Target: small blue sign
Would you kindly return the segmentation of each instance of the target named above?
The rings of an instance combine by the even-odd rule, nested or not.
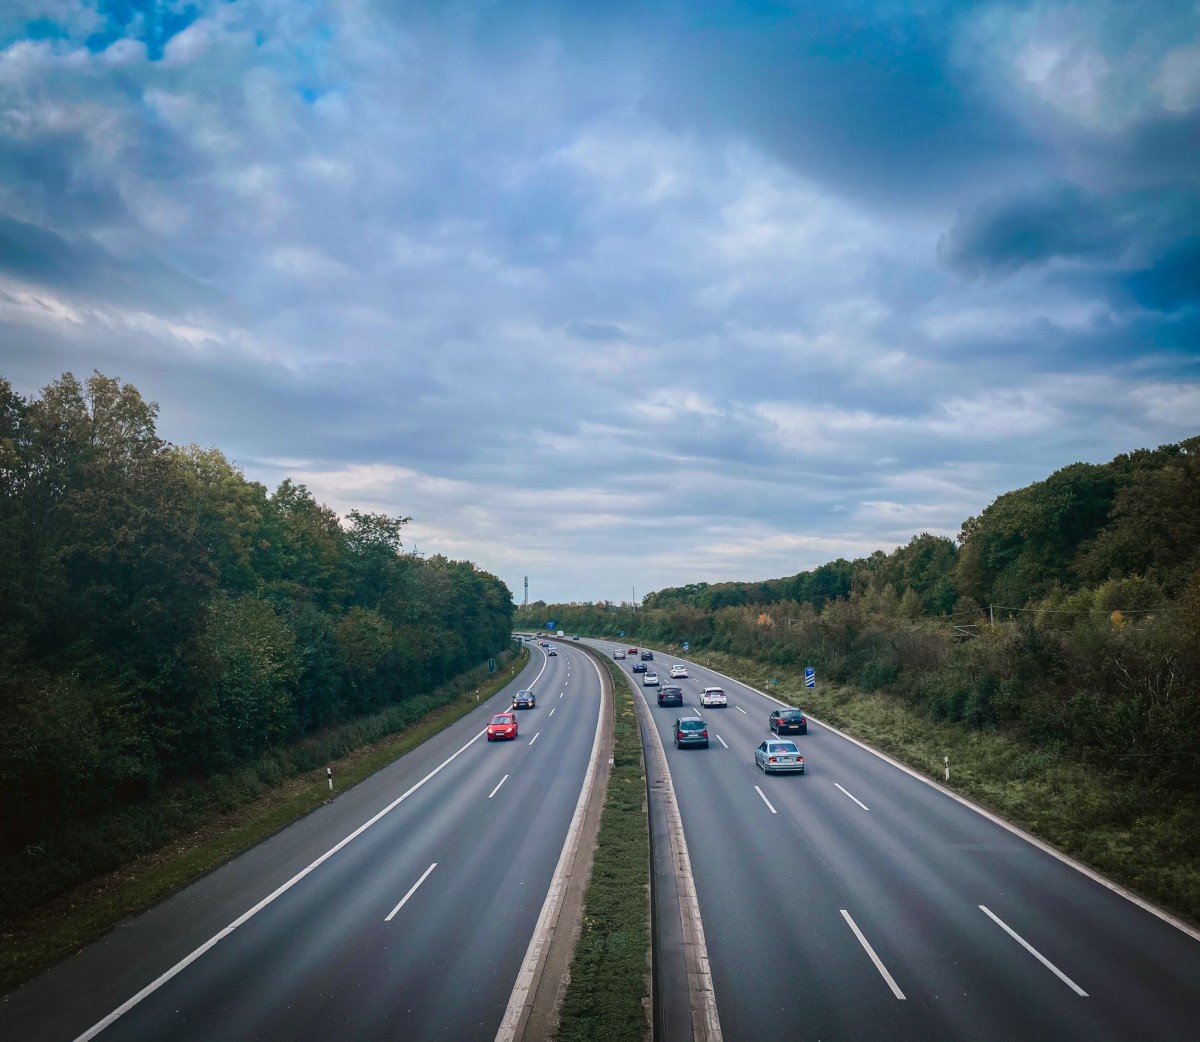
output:
[[[552,630],[556,628],[556,623],[553,619],[546,622],[545,627],[548,630]]]
[[[619,636],[623,638],[625,636],[625,632],[623,630],[619,632]]]
[[[682,650],[686,653],[689,649],[689,643],[685,640],[682,645]]]
[[[815,667],[810,666],[805,668],[805,682],[806,688],[815,688]]]

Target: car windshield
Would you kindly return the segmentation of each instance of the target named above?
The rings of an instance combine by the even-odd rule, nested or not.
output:
[[[493,717],[492,722],[494,724],[510,724],[514,719],[509,715],[500,714]]]

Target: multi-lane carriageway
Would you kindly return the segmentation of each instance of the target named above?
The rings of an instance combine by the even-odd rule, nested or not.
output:
[[[649,706],[665,749],[690,854],[721,1032],[725,1039],[1192,1039],[1200,1037],[1200,940],[964,803],[816,722],[799,741],[808,774],[766,778],[752,765],[752,749],[766,736],[770,697],[689,663],[684,711],[697,711],[701,686],[718,683],[729,693],[729,708],[703,710],[714,739],[709,750],[673,750],[669,728],[680,710]],[[567,642],[553,659],[539,655],[508,690],[367,781],[6,997],[0,1007],[0,1038],[36,1041],[80,1039],[493,1039],[499,1037],[576,806],[600,719],[599,676],[579,649]],[[521,735],[515,743],[486,743],[482,728],[520,686],[537,691],[537,709],[519,712]],[[674,659],[659,652],[654,663],[664,675]]]
[[[684,689],[685,709],[657,707],[653,688],[643,689],[666,750],[695,880],[721,1030],[726,1041],[763,1039],[1164,1040],[1200,1039],[1200,937],[1173,924],[944,791],[810,718],[809,735],[795,737],[806,759],[806,775],[765,777],[753,764],[753,749],[769,734],[767,718],[775,699],[689,662],[689,679],[671,681]],[[709,725],[711,748],[675,750],[670,740],[673,720],[687,711],[702,716]],[[718,684],[729,696],[729,707],[699,709],[700,690]],[[671,663],[687,661],[657,652],[653,664],[665,682]],[[640,684],[631,659],[619,664]],[[597,641],[606,654],[621,645]]]
[[[241,1040],[497,1040],[576,809],[601,717],[600,675],[585,653],[565,650],[555,658],[535,651],[530,664],[504,691],[385,770],[14,992],[0,1004],[0,1038],[17,1042],[59,1042],[80,1038],[222,1042]],[[538,706],[518,713],[520,733],[517,741],[488,743],[483,730],[492,714],[507,707],[517,687],[533,687]]]

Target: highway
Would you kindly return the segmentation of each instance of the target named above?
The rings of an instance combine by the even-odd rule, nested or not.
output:
[[[600,682],[588,656],[566,645],[552,658],[533,645],[531,663],[503,692],[376,775],[6,997],[0,1007],[0,1037],[27,1042],[53,1042],[90,1037],[108,1041],[411,1039],[491,1042],[497,1035],[575,811],[600,719]],[[507,707],[517,687],[533,687],[538,705],[518,713],[520,737],[514,742],[487,742],[482,731],[491,714]]]
[[[777,1037],[831,1040],[1182,1040],[1200,1034],[1200,942],[960,802],[811,719],[808,735],[794,737],[806,759],[806,775],[765,777],[753,762],[753,748],[770,735],[767,719],[774,700],[685,660],[657,652],[650,668],[684,690],[685,709],[656,707],[655,688],[643,688],[666,750],[693,868],[723,1038],[737,1042]],[[709,749],[674,749],[672,721],[686,712],[704,717],[712,739]],[[704,685],[721,685],[730,697],[728,708],[698,708]],[[669,666],[686,662],[690,678],[669,680]],[[619,644],[595,641],[608,655]],[[633,658],[618,663],[630,674]]]

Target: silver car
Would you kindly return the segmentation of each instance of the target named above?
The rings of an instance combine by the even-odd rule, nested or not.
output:
[[[644,675],[642,680],[643,686],[657,686],[661,683],[657,672],[647,671]]]
[[[794,741],[783,739],[771,739],[762,742],[755,752],[755,763],[766,773],[805,773],[804,759]]]

